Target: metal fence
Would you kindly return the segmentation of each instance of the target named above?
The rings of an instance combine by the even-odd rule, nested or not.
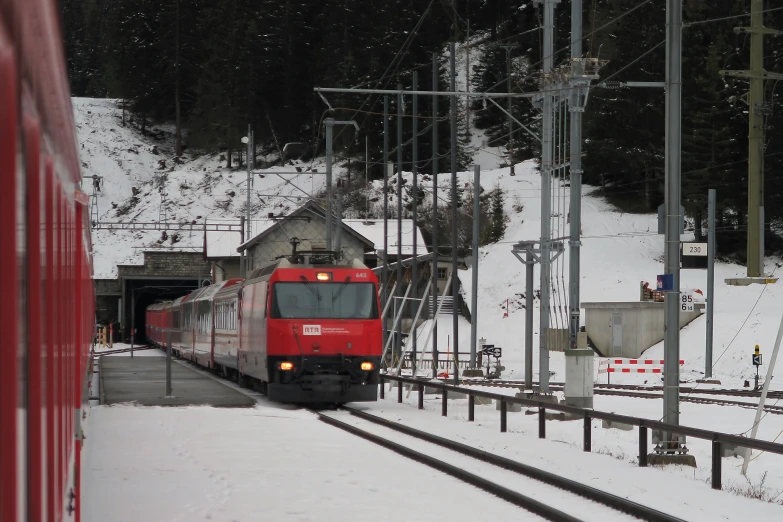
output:
[[[500,432],[507,432],[507,404],[514,404],[538,408],[538,424],[539,438],[546,438],[546,411],[550,410],[564,413],[584,419],[583,442],[583,450],[591,453],[592,443],[592,419],[598,419],[635,426],[639,428],[639,448],[638,452],[639,466],[645,468],[648,464],[648,429],[653,429],[674,434],[688,436],[712,442],[712,474],[711,481],[713,489],[721,489],[722,446],[749,448],[776,454],[783,455],[783,444],[776,443],[690,427],[670,424],[652,420],[542,401],[520,398],[445,384],[434,381],[381,374],[380,395],[383,399],[385,395],[384,381],[393,381],[415,385],[418,392],[418,409],[424,409],[424,387],[441,390],[442,408],[442,415],[447,416],[447,407],[448,391],[468,395],[468,422],[474,421],[475,397],[497,400],[500,404]],[[397,386],[398,402],[402,403],[403,393],[403,386]]]

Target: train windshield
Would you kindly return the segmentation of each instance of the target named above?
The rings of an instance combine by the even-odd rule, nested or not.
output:
[[[274,284],[271,315],[272,318],[301,318],[308,319],[312,318],[335,319],[375,319],[379,317],[374,283],[337,282],[321,283],[304,281],[302,282],[279,282]]]

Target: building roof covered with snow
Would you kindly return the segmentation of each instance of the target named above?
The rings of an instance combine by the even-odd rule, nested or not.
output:
[[[310,200],[286,216],[281,216],[252,219],[252,233],[250,239],[242,243],[239,233],[226,231],[206,231],[206,254],[209,259],[224,259],[240,256],[239,248],[247,249],[262,241],[287,218],[291,219],[314,214],[325,219],[325,210],[315,200]],[[368,247],[366,253],[373,256],[384,247],[384,219],[343,219],[343,232],[354,236]],[[398,223],[401,223],[402,233],[402,256],[408,257],[413,255],[414,232],[413,221],[405,218],[401,222],[390,218],[387,223],[388,231],[387,236],[388,256],[395,258],[398,252]],[[421,229],[417,227],[415,233],[418,255],[426,254],[428,250]]]
[[[375,253],[380,249],[384,249],[384,219],[343,219],[343,223],[373,242]],[[402,256],[413,256],[414,230],[413,221],[409,219],[402,219],[401,223],[402,237]],[[395,257],[398,252],[398,221],[390,218],[387,222],[388,231],[387,238],[388,254]],[[416,227],[415,233],[417,256],[429,253],[420,228]]]

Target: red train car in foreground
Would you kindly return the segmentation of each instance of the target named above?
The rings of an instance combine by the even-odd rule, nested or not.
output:
[[[49,0],[0,0],[0,211],[0,428],[0,518],[3,522],[80,520],[80,463],[82,407],[87,398],[89,349],[94,332],[94,301],[86,195],[80,191],[81,176],[75,130],[56,2]]]
[[[159,325],[163,314],[170,309],[173,317],[180,311],[180,319],[167,326],[189,342],[188,349],[180,352],[186,358],[237,380],[241,385],[254,387],[274,400],[298,403],[339,403],[377,400],[377,388],[382,347],[382,331],[377,279],[373,271],[357,261],[350,265],[318,264],[299,256],[280,260],[252,272],[246,280],[230,280],[211,290],[201,289],[175,302],[156,303],[147,307],[147,325]],[[153,343],[163,347],[167,327],[148,326],[148,336]],[[191,342],[196,344],[195,357]]]

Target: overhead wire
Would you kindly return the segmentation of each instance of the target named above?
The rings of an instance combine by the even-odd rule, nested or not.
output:
[[[598,28],[591,31],[575,41],[583,41],[593,35],[610,26],[644,6],[653,1],[654,0],[643,0],[642,2],[622,13],[613,19],[607,22]],[[544,59],[552,57],[553,59],[558,54],[570,48],[573,43],[573,41],[567,45],[554,51],[551,55],[542,56],[540,60],[529,65],[530,68],[543,63]],[[496,87],[506,82],[508,78],[504,78],[504,79],[487,89],[486,92],[490,91]],[[521,87],[520,82],[531,77],[536,73],[531,73],[521,78],[517,83],[517,87]],[[543,25],[539,18],[539,26]],[[539,48],[543,49],[542,44]]]
[[[606,82],[610,80],[633,65],[638,62],[657,49],[657,48],[666,43],[666,38],[633,60],[617,71],[613,73],[606,78],[601,81]]]
[[[403,56],[408,53],[408,49],[417,35],[420,28],[434,3],[434,0],[430,0],[429,4],[422,14],[414,27],[403,44],[402,48],[398,51],[382,76],[386,76],[394,63],[396,62],[394,69],[384,84],[384,90],[388,85],[389,81],[396,73],[402,61]],[[364,107],[374,95],[370,94],[361,105],[360,109]],[[380,94],[370,107],[371,111],[380,98]],[[359,127],[363,127],[368,116],[366,114]],[[335,142],[344,130],[342,127],[335,138]],[[374,88],[377,89],[381,82],[379,80]],[[353,119],[357,113],[354,113]]]
[[[715,368],[720,360],[726,353],[742,331],[758,305],[768,286],[765,284],[750,311],[729,343],[717,359],[712,364],[711,369]],[[735,435],[739,436],[745,435],[758,425],[769,414],[770,410],[767,410],[762,417],[747,430]],[[684,396],[687,398],[697,390],[702,383],[697,381],[696,385]],[[771,273],[772,277],[777,269],[777,265]],[[776,405],[780,399],[780,396],[773,405]]]
[[[703,20],[683,23],[682,27],[685,28],[691,26],[720,21],[730,20],[733,19],[747,17],[751,16],[751,12],[747,12],[742,14],[710,19]],[[776,11],[783,10],[783,7],[777,7],[760,11],[762,14]]]

